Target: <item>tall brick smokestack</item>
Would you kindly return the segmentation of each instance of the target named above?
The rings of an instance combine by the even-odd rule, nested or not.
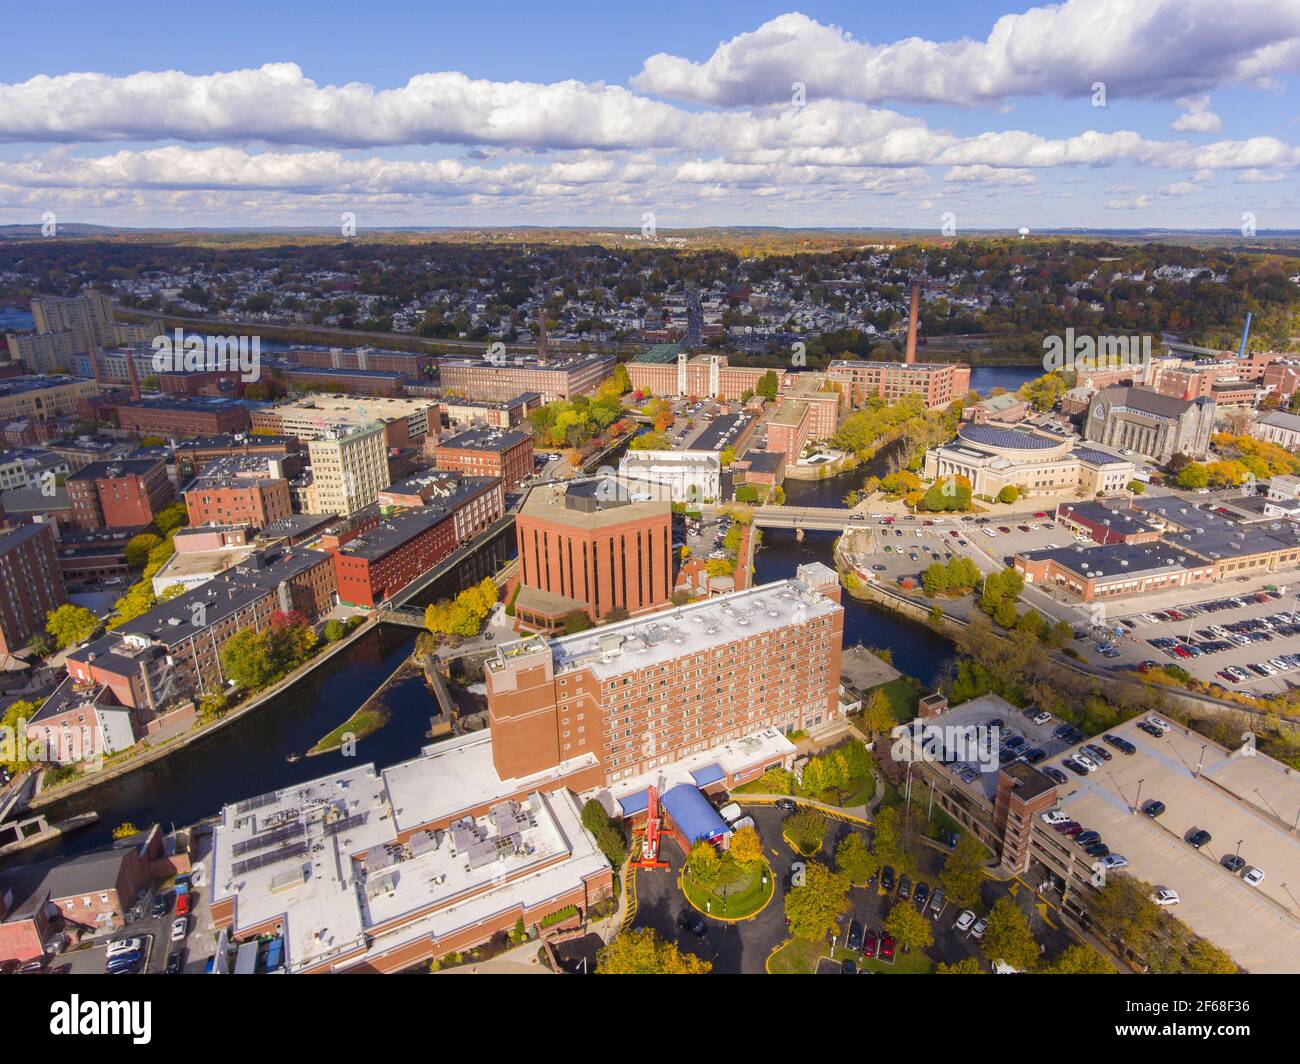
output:
[[[548,349],[546,319],[546,311],[544,306],[539,309],[538,315],[539,325],[538,355],[540,360],[544,365],[548,359]]]
[[[92,344],[89,351],[92,369],[93,377],[97,384],[103,384],[103,379],[99,356],[98,348]]]
[[[141,392],[138,377],[138,372],[134,355],[133,353],[128,353],[127,358],[127,366],[130,383],[131,397],[133,402],[139,402],[141,398]]]
[[[916,357],[916,346],[919,315],[920,283],[918,279],[914,279],[911,287],[907,337],[906,344],[905,362],[909,364],[915,363]]]

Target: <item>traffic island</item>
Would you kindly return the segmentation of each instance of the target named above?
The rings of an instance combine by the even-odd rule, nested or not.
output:
[[[690,905],[709,918],[725,922],[735,922],[750,919],[762,911],[771,901],[775,893],[774,875],[765,859],[748,866],[731,861],[724,855],[718,880],[709,888],[700,883],[685,869],[679,874],[678,885]]]

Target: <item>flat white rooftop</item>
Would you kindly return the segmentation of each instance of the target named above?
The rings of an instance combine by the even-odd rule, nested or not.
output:
[[[836,614],[843,607],[799,579],[787,579],[581,633],[545,641],[552,655],[556,674],[587,667],[598,677],[605,678],[666,663],[735,642],[783,630]],[[497,660],[538,646],[534,640],[522,640],[499,647]]]

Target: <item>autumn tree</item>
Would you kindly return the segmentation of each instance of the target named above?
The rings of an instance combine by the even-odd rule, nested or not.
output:
[[[82,607],[70,604],[64,604],[49,612],[46,618],[46,630],[52,638],[58,649],[62,650],[79,643],[88,638],[100,624],[99,618],[91,611]]]
[[[622,933],[598,951],[596,973],[601,974],[626,975],[655,975],[708,974],[712,967],[709,962],[683,952],[674,944],[664,939],[652,929],[646,928]]]
[[[884,930],[895,938],[898,944],[908,949],[923,949],[931,945],[934,940],[932,922],[912,905],[900,904],[893,907],[883,924]]]
[[[794,887],[785,897],[785,911],[791,932],[795,937],[811,941],[822,940],[837,928],[837,921],[848,909],[850,884],[847,876],[833,872],[823,863],[811,860],[805,867],[801,884]]]
[[[984,864],[989,854],[973,832],[967,831],[958,839],[956,847],[946,858],[938,879],[949,901],[966,908],[979,902],[981,887],[986,877]]]
[[[863,837],[858,832],[851,832],[840,841],[835,850],[836,868],[855,884],[865,884],[870,877],[878,871],[881,863],[878,857],[870,851]]]
[[[1089,944],[1076,944],[1067,948],[1039,971],[1048,974],[1093,975],[1102,974],[1115,974],[1115,968],[1103,955]]]
[[[735,863],[746,868],[752,868],[764,860],[761,840],[755,828],[746,826],[733,833],[730,842],[728,853]]]
[[[1010,897],[1004,896],[996,902],[988,918],[988,925],[983,942],[985,954],[994,961],[1000,961],[1022,971],[1028,971],[1037,964],[1039,956],[1039,946],[1030,929],[1027,916]]]

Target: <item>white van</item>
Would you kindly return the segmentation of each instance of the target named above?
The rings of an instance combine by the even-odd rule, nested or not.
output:
[[[730,825],[739,820],[744,814],[738,803],[731,802],[721,807],[718,811],[720,816],[725,821]]]
[[[744,816],[739,819],[729,824],[729,826],[733,832],[737,832],[743,828],[755,828],[755,822],[751,816]]]

